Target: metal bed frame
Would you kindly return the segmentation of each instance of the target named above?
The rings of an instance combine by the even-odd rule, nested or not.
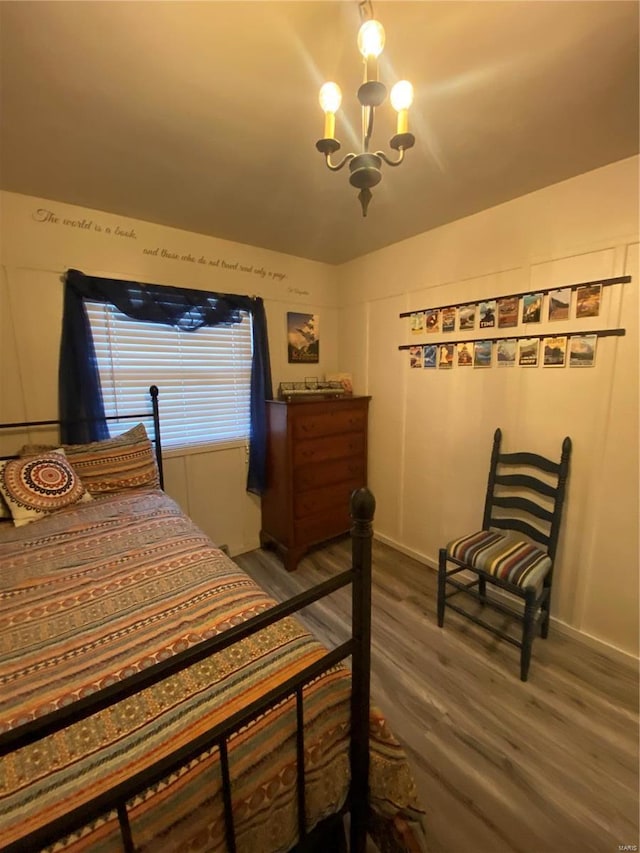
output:
[[[232,734],[285,699],[295,695],[296,703],[297,796],[299,843],[294,849],[300,853],[332,849],[339,853],[346,849],[341,817],[344,812],[350,812],[350,853],[365,853],[366,846],[368,805],[370,683],[371,603],[371,555],[372,521],[376,503],[371,492],[364,487],[351,495],[352,537],[352,566],[341,573],[220,634],[69,705],[0,735],[0,757],[31,744],[133,695],[144,688],[174,674],[349,585],[352,589],[352,636],[320,659],[209,731],[99,796],[4,848],[5,853],[31,853],[55,842],[103,815],[116,811],[124,850],[131,853],[136,850],[128,818],[127,801],[212,747],[217,747],[220,755],[226,841],[229,853],[237,853],[227,743]],[[303,686],[348,657],[352,659],[351,723],[350,758],[351,780],[349,795],[341,814],[326,819],[309,833],[306,828]],[[155,449],[162,487],[163,481],[157,386],[150,386]],[[40,426],[60,426],[60,420],[0,424],[0,430]],[[150,417],[146,412],[107,420],[140,419]]]

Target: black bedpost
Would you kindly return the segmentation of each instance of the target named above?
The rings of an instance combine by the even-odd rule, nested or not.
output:
[[[368,806],[370,691],[371,603],[371,569],[372,523],[375,507],[375,497],[366,487],[353,492],[351,496],[352,538],[352,562],[355,575],[352,592],[352,629],[354,644],[352,663],[351,732],[351,795],[350,853],[365,853]]]
[[[164,484],[160,427],[158,398],[159,390],[156,385],[152,385],[149,389],[152,403],[152,413],[154,429],[155,443],[154,441],[156,459],[158,468],[160,489],[164,489]]]

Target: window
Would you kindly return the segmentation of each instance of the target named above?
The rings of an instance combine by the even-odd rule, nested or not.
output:
[[[156,323],[133,320],[120,312],[112,305],[86,302],[97,358],[106,416],[134,414],[143,410],[150,384],[158,385],[162,443],[167,448],[247,439],[250,431],[250,383],[252,352],[251,315],[243,311],[241,324],[206,326],[191,332]],[[108,425],[112,435],[131,427],[132,422]]]

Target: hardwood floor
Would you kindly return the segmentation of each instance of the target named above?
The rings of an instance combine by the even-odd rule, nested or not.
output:
[[[621,663],[551,629],[548,640],[535,640],[529,682],[519,681],[519,651],[447,609],[444,629],[437,628],[435,614],[436,573],[386,545],[373,542],[372,696],[406,748],[426,815],[425,825],[431,853],[610,853],[621,849],[638,850],[638,667]],[[304,557],[295,573],[288,574],[273,552],[259,550],[235,558],[240,565],[279,601],[340,571],[350,564],[350,539],[333,542]],[[350,592],[342,590],[306,611],[302,617],[313,633],[329,645],[344,640],[350,624]]]

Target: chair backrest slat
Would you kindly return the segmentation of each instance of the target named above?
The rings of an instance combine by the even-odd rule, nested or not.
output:
[[[493,502],[494,507],[499,507],[507,509],[519,509],[548,523],[551,523],[553,519],[553,513],[530,500],[520,497],[503,497],[494,495]]]
[[[555,499],[557,494],[557,488],[529,475],[523,474],[513,474],[501,475],[497,474],[495,477],[495,484],[506,486],[511,488],[516,487],[526,488]]]
[[[560,469],[560,464],[534,453],[522,452],[516,453],[500,454],[498,462],[506,465],[527,465],[557,475]]]
[[[553,561],[556,550],[572,441],[567,436],[563,441],[560,461],[554,461],[535,453],[525,452],[501,453],[502,430],[497,429],[494,435],[483,519],[483,529],[487,530],[491,528],[517,532],[542,545]]]
[[[550,540],[550,536],[545,534],[537,528],[530,524],[520,519],[514,518],[492,518],[490,526],[495,528],[509,530],[517,531],[528,536],[544,546],[548,546]]]

